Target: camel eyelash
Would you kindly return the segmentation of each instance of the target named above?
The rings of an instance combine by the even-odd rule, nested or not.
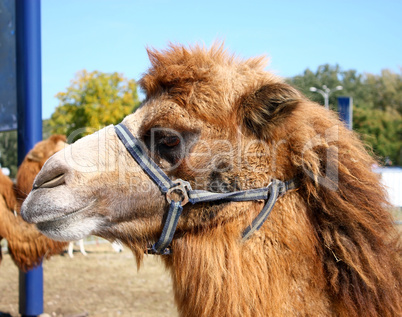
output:
[[[161,144],[169,148],[172,148],[180,144],[180,139],[179,137],[175,135],[171,135],[171,136],[164,137],[161,141]]]

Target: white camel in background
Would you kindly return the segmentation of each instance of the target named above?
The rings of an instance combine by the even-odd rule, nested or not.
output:
[[[68,254],[72,259],[74,256],[73,251],[74,247],[74,243],[78,243],[80,248],[80,252],[85,256],[87,256],[87,251],[86,253],[84,245],[84,241],[85,240],[81,239],[75,242],[70,242],[69,245],[68,250]]]

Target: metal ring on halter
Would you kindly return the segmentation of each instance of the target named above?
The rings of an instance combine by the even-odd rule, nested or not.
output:
[[[178,180],[175,180],[176,185],[170,188],[166,193],[166,198],[169,204],[170,204],[172,200],[174,201],[176,200],[172,198],[172,194],[175,192],[180,192],[180,194],[182,198],[181,202],[181,206],[183,206],[189,202],[189,199],[187,191],[192,189],[191,188],[190,184],[186,181],[180,179],[176,179]]]

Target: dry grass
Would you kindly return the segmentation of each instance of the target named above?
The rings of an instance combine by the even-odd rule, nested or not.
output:
[[[156,256],[147,256],[141,269],[138,273],[133,256],[126,248],[122,253],[115,253],[110,244],[100,244],[86,245],[87,257],[83,256],[76,245],[75,257],[71,260],[67,254],[60,256],[55,256],[50,260],[44,262],[44,311],[51,316],[64,317],[80,316],[86,313],[90,316],[111,316],[133,317],[138,316],[145,317],[156,316],[161,317],[165,316],[174,317],[178,316],[173,299],[171,279]],[[3,261],[0,266],[0,317],[4,312],[13,316],[18,316],[18,270],[8,254],[3,254]],[[399,209],[394,218],[402,220],[402,213]],[[397,227],[402,231],[402,224]]]
[[[178,316],[174,303],[170,277],[158,259],[154,256],[148,256],[138,273],[133,256],[126,248],[122,253],[116,253],[109,244],[94,244],[85,246],[89,256],[84,256],[79,252],[75,252],[75,256],[72,260],[67,254],[60,256],[55,256],[43,264],[44,276],[44,311],[51,316],[63,317],[79,315],[86,313],[90,316],[139,316],[143,317],[152,316]],[[8,313],[14,316],[18,316],[18,270],[7,253],[5,254],[0,269],[0,313]]]

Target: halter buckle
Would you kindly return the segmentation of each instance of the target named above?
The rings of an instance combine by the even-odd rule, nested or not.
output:
[[[175,201],[172,196],[173,193],[179,194],[181,197],[181,206],[183,206],[189,202],[189,199],[187,191],[192,189],[190,183],[181,179],[178,179],[174,182],[177,183],[166,192],[166,198],[169,204],[170,204],[172,200]]]

